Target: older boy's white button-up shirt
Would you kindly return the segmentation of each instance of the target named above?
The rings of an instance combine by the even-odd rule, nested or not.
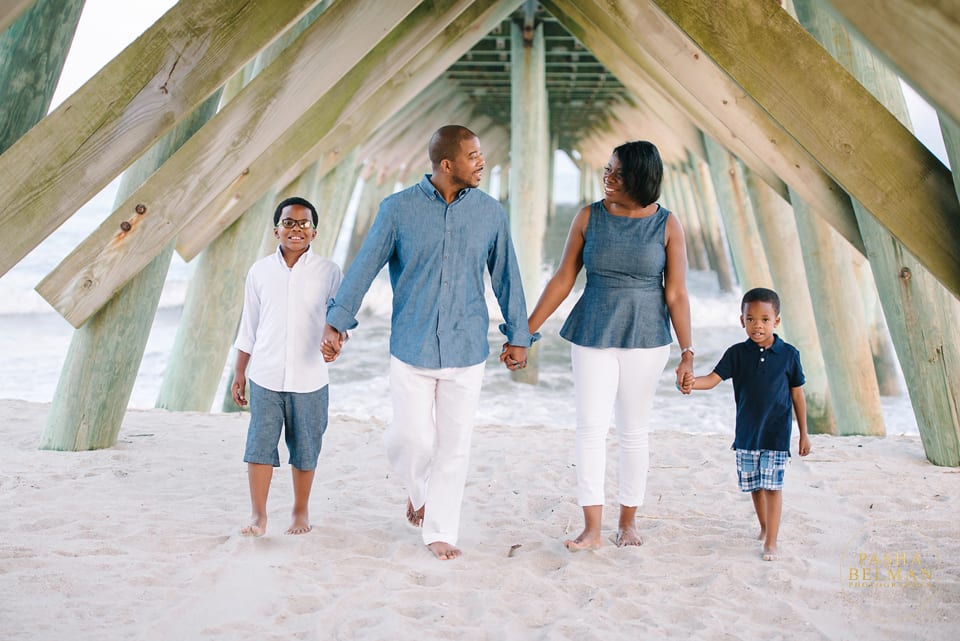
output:
[[[329,383],[328,368],[322,357],[321,345],[328,303],[340,285],[342,273],[338,265],[307,250],[291,268],[287,266],[279,247],[277,252],[259,260],[251,266],[245,282],[244,307],[234,347],[251,355],[247,377],[261,387],[280,392],[310,392],[318,390]]]

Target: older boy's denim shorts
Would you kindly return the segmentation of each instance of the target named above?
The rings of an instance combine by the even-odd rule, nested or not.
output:
[[[736,454],[739,487],[744,492],[752,492],[758,490],[782,490],[783,486],[784,472],[789,455],[788,451],[758,450],[743,450],[737,449]]]
[[[248,430],[244,460],[248,463],[271,465],[277,468],[280,464],[278,446],[280,435],[283,430],[289,455],[289,464],[300,470],[309,471],[316,468],[322,444],[322,438],[327,426],[329,397],[327,386],[310,393],[276,392],[256,385],[253,381],[249,381],[250,393],[250,422]]]

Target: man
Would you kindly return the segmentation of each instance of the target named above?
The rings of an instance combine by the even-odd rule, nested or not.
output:
[[[388,263],[393,295],[390,383],[394,417],[385,434],[388,460],[408,489],[407,518],[412,525],[422,527],[423,541],[438,560],[449,560],[462,555],[456,544],[473,426],[489,344],[487,338],[489,319],[485,300],[484,269],[489,271],[492,287],[506,322],[500,328],[509,341],[502,358],[510,371],[525,368],[527,349],[535,339],[529,332],[521,280],[504,209],[496,200],[477,189],[485,165],[478,136],[465,127],[450,124],[436,131],[427,146],[433,170],[417,184],[384,199],[370,231],[328,309],[324,341],[325,357],[332,360],[339,353],[346,331],[357,326],[356,316],[363,297],[381,268]]]

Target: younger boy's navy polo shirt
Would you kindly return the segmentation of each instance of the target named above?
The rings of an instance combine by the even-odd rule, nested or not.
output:
[[[773,344],[768,348],[762,348],[750,339],[728,348],[713,371],[722,379],[732,378],[737,411],[734,450],[760,450],[789,451],[793,414],[791,388],[802,386],[805,382],[798,350],[775,335]]]

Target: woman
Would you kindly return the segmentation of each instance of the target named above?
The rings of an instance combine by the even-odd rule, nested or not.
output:
[[[657,148],[649,141],[628,142],[615,148],[603,173],[605,198],[581,209],[572,222],[560,266],[546,286],[528,320],[530,332],[534,334],[568,296],[582,267],[586,267],[587,279],[582,295],[560,331],[561,336],[571,342],[577,418],[575,458],[577,467],[578,501],[583,510],[585,527],[577,537],[564,543],[570,551],[601,546],[601,525],[604,500],[605,438],[615,408],[619,450],[619,525],[614,541],[618,547],[643,544],[635,523],[636,510],[643,500],[649,463],[648,419],[656,387],[670,353],[670,322],[681,348],[681,359],[676,371],[678,386],[686,372],[693,373],[689,302],[685,281],[686,263],[684,233],[678,217],[658,204],[664,167]]]

